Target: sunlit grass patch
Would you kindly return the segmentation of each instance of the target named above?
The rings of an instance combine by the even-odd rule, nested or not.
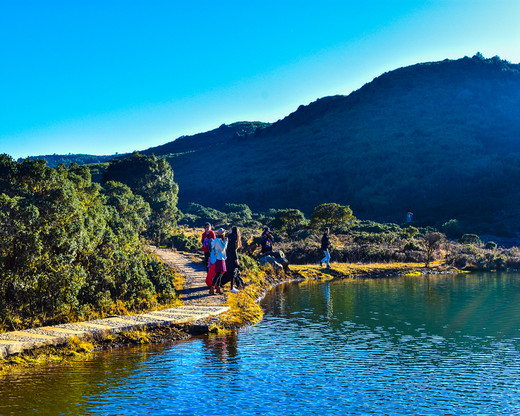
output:
[[[68,339],[66,344],[61,346],[47,346],[30,350],[23,351],[22,353],[10,355],[0,360],[0,375],[31,368],[45,364],[60,362],[72,358],[76,359],[79,357],[89,357],[96,347],[95,340],[73,336]]]
[[[95,347],[95,343],[85,338],[75,337],[77,336],[71,336],[67,341],[67,346],[63,351],[66,355],[73,356],[86,353],[89,353],[93,351]]]
[[[326,268],[315,264],[299,265],[291,265],[291,269],[299,274],[306,279],[327,279],[333,277],[364,276],[373,276],[394,274],[411,275],[420,275],[429,270],[434,269],[439,269],[442,265],[441,261],[431,262],[430,268],[426,268],[424,263],[370,263],[366,264],[360,263],[332,263],[330,268]]]
[[[120,335],[122,338],[134,344],[145,344],[150,342],[150,333],[145,330],[132,330],[130,331],[123,331]]]
[[[257,324],[263,317],[263,311],[257,301],[263,292],[262,288],[254,284],[250,284],[246,288],[242,289],[236,294],[228,294],[226,305],[231,309],[220,317],[220,325],[227,328],[231,327],[231,328],[240,326],[244,324]]]

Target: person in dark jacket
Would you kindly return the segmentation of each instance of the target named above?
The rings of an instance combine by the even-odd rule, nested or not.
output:
[[[241,248],[241,235],[237,226],[233,226],[232,231],[228,236],[228,243],[226,251],[226,263],[227,273],[229,274],[231,287],[230,292],[233,293],[238,293],[238,290],[234,287],[237,282],[235,282],[235,271],[238,267],[239,263],[237,250]]]
[[[263,232],[261,236],[261,256],[266,255],[273,252],[273,245],[274,239],[270,231],[269,227],[265,226],[263,230]]]
[[[321,250],[324,252],[325,256],[324,258],[320,260],[320,267],[325,262],[327,266],[327,268],[330,268],[330,255],[329,251],[330,245],[330,239],[329,235],[330,231],[328,227],[324,229],[324,233],[321,240]]]
[[[204,254],[204,263],[207,271],[209,270],[210,266],[209,260],[210,256],[211,249],[213,241],[216,237],[214,232],[211,228],[211,224],[209,222],[205,224],[205,230],[202,234],[201,238],[202,250]]]

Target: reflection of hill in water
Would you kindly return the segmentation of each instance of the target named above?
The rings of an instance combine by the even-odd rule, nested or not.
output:
[[[368,279],[349,279],[318,283],[295,284],[276,289],[265,303],[268,312],[295,320],[322,322],[326,318],[331,331],[344,334],[350,328],[356,331],[365,327],[371,330],[378,328],[384,333],[387,340],[398,343],[402,336],[422,337],[426,336],[447,339],[452,343],[472,344],[476,339],[475,348],[481,343],[483,348],[503,339],[517,339],[520,326],[520,282],[516,273],[477,273],[470,274]]]

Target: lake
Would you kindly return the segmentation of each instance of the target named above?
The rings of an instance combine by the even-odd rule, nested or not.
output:
[[[89,359],[47,366],[0,379],[0,415],[283,415],[290,414],[313,415],[429,415],[520,414],[520,273],[422,276],[381,279],[351,279],[285,285],[273,290],[263,303],[265,318],[260,324],[223,336],[205,336],[178,343],[121,349],[100,353]]]

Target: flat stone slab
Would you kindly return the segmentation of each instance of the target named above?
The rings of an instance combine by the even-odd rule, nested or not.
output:
[[[14,331],[0,334],[0,357],[2,358],[8,355],[21,352],[25,350],[50,345],[62,345],[72,336],[85,336],[106,331],[111,332],[121,332],[146,327],[156,327],[162,325],[180,325],[193,323],[199,320],[215,317],[229,310],[227,306],[213,307],[203,306],[199,307],[195,306],[185,307],[181,306],[160,311],[154,311],[141,314],[111,317],[90,322],[82,322],[37,328],[20,331]]]
[[[10,332],[0,334],[0,358],[26,350],[47,345],[62,345],[72,336],[80,337],[105,332],[116,333],[146,327],[154,327],[162,325],[183,325],[217,316],[229,310],[229,307],[224,306],[225,296],[208,296],[205,281],[205,268],[190,257],[173,251],[153,248],[159,258],[182,273],[186,278],[186,285],[181,298],[189,304],[162,310],[150,311],[142,314],[114,316],[91,321],[63,324]],[[192,291],[204,292],[204,294],[191,295]]]

